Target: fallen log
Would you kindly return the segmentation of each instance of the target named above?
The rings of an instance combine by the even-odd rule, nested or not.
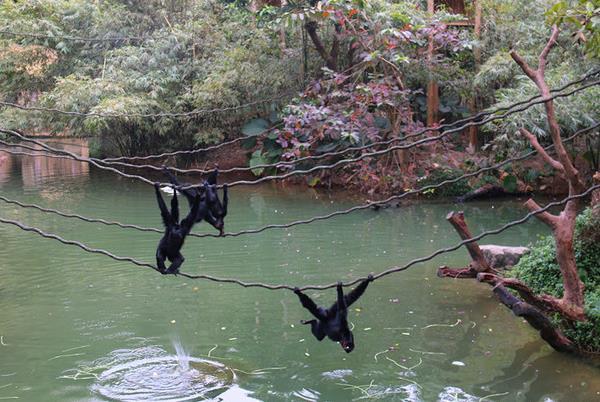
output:
[[[456,201],[460,203],[476,200],[489,199],[493,198],[506,197],[510,196],[515,197],[527,195],[529,193],[521,192],[508,192],[501,186],[490,184],[486,184],[461,196],[456,198]]]

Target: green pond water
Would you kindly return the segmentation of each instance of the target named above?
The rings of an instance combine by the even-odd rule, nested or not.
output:
[[[438,265],[463,266],[469,258],[463,249],[374,282],[348,315],[354,327],[356,349],[349,355],[331,341],[318,342],[299,321],[310,317],[292,292],[254,289],[169,276],[93,254],[8,226],[0,225],[0,400],[32,401],[191,400],[254,401],[305,400],[338,401],[365,399],[420,401],[556,401],[600,401],[600,369],[585,361],[553,352],[530,327],[496,302],[487,286],[468,281],[436,278]],[[323,284],[378,272],[459,242],[459,238],[444,218],[451,209],[463,209],[474,233],[493,228],[527,213],[516,200],[458,206],[448,203],[425,203],[378,211],[364,211],[313,224],[234,238],[189,238],[183,250],[186,260],[183,271],[272,283]],[[160,217],[151,186],[94,170],[80,163],[39,157],[10,157],[0,153],[0,195],[78,214],[160,228]],[[233,188],[225,230],[232,231],[304,218],[351,206],[358,201],[300,188],[267,186]],[[152,262],[159,235],[87,223],[0,203],[0,215],[118,254]],[[538,222],[533,221],[481,242],[523,246],[548,230]],[[335,290],[309,293],[328,306],[335,298]],[[212,231],[204,223],[194,231]],[[86,152],[85,147],[69,146],[71,150]]]

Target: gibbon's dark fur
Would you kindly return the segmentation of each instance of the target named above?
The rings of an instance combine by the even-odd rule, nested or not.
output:
[[[159,183],[154,183],[155,191],[163,223],[165,227],[165,232],[158,245],[156,253],[156,261],[159,271],[163,274],[177,274],[181,265],[185,260],[180,251],[184,243],[186,237],[190,232],[200,209],[201,200],[199,194],[194,198],[191,209],[186,218],[179,222],[179,211],[177,195],[177,190],[174,189],[174,194],[171,203],[171,211],[168,210],[160,192],[160,187]],[[172,263],[167,269],[165,263],[166,258]]]
[[[322,341],[325,336],[329,337],[332,341],[339,342],[344,350],[349,354],[355,347],[353,335],[348,325],[347,316],[347,308],[359,299],[366,289],[368,285],[373,279],[372,275],[369,275],[368,279],[362,282],[348,294],[344,296],[342,284],[338,282],[337,289],[337,301],[328,309],[317,306],[311,298],[304,294],[296,287],[294,291],[298,296],[303,307],[307,309],[316,319],[305,321],[301,323],[311,325],[311,331],[317,340]]]
[[[223,187],[223,203],[219,198],[218,193],[216,188],[218,175],[218,169],[215,170],[209,174],[202,187],[183,190],[180,191],[187,199],[190,206],[191,207],[196,194],[200,194],[201,198],[205,203],[207,208],[206,213],[201,207],[194,221],[197,223],[204,219],[219,231],[222,236],[224,232],[224,219],[227,215],[228,199],[228,189],[226,183]],[[188,186],[189,184],[181,184],[167,167],[163,167],[164,172],[168,177],[171,183],[175,186]]]

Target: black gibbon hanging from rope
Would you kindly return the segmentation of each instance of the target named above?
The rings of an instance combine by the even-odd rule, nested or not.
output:
[[[227,215],[228,199],[228,191],[227,184],[223,184],[223,203],[219,198],[216,186],[217,185],[218,169],[216,169],[209,174],[202,187],[190,189],[181,190],[182,194],[186,197],[191,208],[196,195],[200,194],[202,201],[206,203],[207,208],[207,212],[200,210],[195,219],[196,224],[203,219],[218,230],[221,236],[224,234],[224,219]],[[168,167],[163,167],[164,172],[168,176],[169,180],[173,185],[186,187],[190,184],[181,184],[169,169]]]
[[[303,320],[301,324],[310,324],[312,333],[318,341],[322,341],[327,335],[332,341],[339,342],[344,350],[349,354],[355,347],[353,335],[348,325],[347,316],[347,308],[359,299],[366,289],[369,283],[373,281],[373,276],[369,275],[367,279],[363,281],[347,295],[344,295],[342,284],[338,282],[337,289],[337,301],[328,309],[317,306],[311,298],[303,293],[297,288],[293,290],[298,296],[303,307],[310,311],[316,319],[308,320]]]
[[[156,253],[156,261],[158,270],[163,274],[178,274],[179,268],[185,260],[180,251],[185,241],[185,237],[189,234],[197,216],[200,210],[204,210],[206,214],[207,209],[205,205],[201,205],[201,199],[200,194],[196,194],[192,203],[191,209],[186,218],[179,222],[179,210],[177,194],[177,190],[175,188],[171,204],[171,211],[169,212],[160,192],[160,184],[155,182],[154,186],[158,204],[161,212],[161,216],[165,227],[165,232],[158,245]],[[164,262],[167,258],[171,263],[170,267],[167,269]]]

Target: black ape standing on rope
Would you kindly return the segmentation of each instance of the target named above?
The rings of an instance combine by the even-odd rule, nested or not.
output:
[[[319,341],[323,340],[326,335],[333,341],[339,342],[344,350],[349,353],[355,348],[353,335],[348,325],[347,316],[347,308],[362,296],[368,285],[373,279],[372,275],[369,275],[367,280],[363,281],[347,295],[343,295],[343,288],[340,282],[337,286],[337,301],[328,309],[317,306],[311,298],[304,294],[297,288],[293,290],[298,296],[303,306],[312,313],[316,319],[301,322],[304,324],[310,324],[312,333]]]
[[[201,209],[207,210],[200,207],[201,201],[199,193],[195,196],[191,206],[191,209],[186,218],[179,223],[179,211],[177,195],[177,190],[174,188],[174,193],[171,203],[171,211],[169,212],[160,192],[160,187],[159,183],[155,183],[155,191],[163,222],[166,230],[157,247],[156,256],[157,267],[162,274],[177,274],[181,265],[185,260],[180,251],[184,243],[186,237],[190,232],[196,217]],[[167,258],[171,263],[170,267],[167,269],[164,262]]]
[[[200,211],[196,217],[195,222],[199,222],[203,219],[205,220],[219,231],[221,236],[224,234],[224,219],[227,215],[228,199],[228,191],[227,184],[223,184],[223,204],[219,199],[216,187],[218,174],[218,169],[214,169],[204,182],[204,186],[199,188],[191,189],[181,190],[182,194],[186,197],[191,208],[196,194],[200,194],[207,207],[207,212]],[[168,167],[162,168],[172,184],[176,186],[187,186],[190,184],[181,184],[168,168]]]

